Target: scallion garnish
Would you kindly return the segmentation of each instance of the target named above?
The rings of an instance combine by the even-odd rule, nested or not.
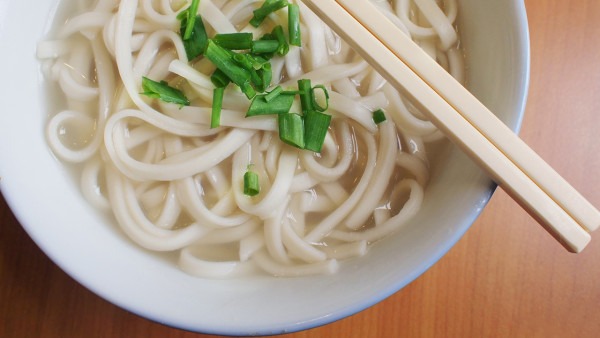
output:
[[[281,140],[285,143],[304,150],[305,145],[304,140],[304,122],[302,116],[295,113],[287,113],[278,115],[279,136]]]
[[[297,81],[298,85],[298,89],[300,93],[300,101],[303,113],[305,114],[313,110],[312,88],[311,79],[301,79]]]
[[[142,88],[144,92],[142,94],[147,96],[153,98],[159,99],[165,102],[177,104],[181,106],[187,106],[191,103],[184,94],[179,90],[168,85],[166,81],[157,82],[146,77],[142,77]]]
[[[195,26],[195,22],[197,18],[197,14],[200,0],[192,0],[190,7],[189,7],[178,15],[177,18],[182,21],[182,26],[186,26],[182,33],[183,40],[189,40],[192,35]],[[184,19],[186,19],[185,25],[183,23]]]
[[[259,175],[255,172],[250,170],[250,165],[249,167],[245,174],[244,175],[244,194],[248,196],[255,196],[259,194],[260,192]]]
[[[223,99],[225,87],[218,87],[213,90],[212,115],[211,113],[211,128],[216,128],[220,126],[220,119],[222,108]]]
[[[188,57],[191,60],[202,54],[215,65],[216,69],[211,76],[211,81],[214,85],[211,120],[211,128],[219,127],[225,88],[230,83],[237,85],[252,102],[245,117],[270,114],[278,114],[279,136],[283,142],[297,148],[320,152],[324,142],[332,117],[324,113],[328,108],[329,93],[324,85],[312,86],[310,79],[298,79],[298,90],[284,90],[280,85],[265,94],[266,89],[270,87],[273,75],[269,60],[276,55],[282,56],[288,54],[290,45],[301,46],[300,17],[300,7],[296,4],[289,4],[287,0],[266,0],[259,9],[254,10],[250,24],[257,28],[271,13],[288,6],[288,34],[287,38],[282,25],[276,25],[270,33],[265,34],[257,40],[253,40],[253,33],[216,34],[212,39],[208,39],[202,18],[196,15],[199,7],[199,0],[193,0],[189,8],[179,14],[177,18],[182,21],[180,31]],[[189,105],[189,101],[181,91],[170,86],[165,82],[157,82],[144,78],[143,87],[146,95],[182,105]],[[258,194],[258,175],[249,169],[244,178],[244,193],[251,196]],[[303,115],[290,112],[296,96],[299,95]],[[374,120],[380,119],[379,113],[374,112]]]
[[[250,84],[251,80],[251,73],[236,63],[233,57],[234,53],[221,47],[212,41],[209,40],[206,50],[205,56],[234,83],[239,86],[249,99],[253,97],[256,93]]]
[[[217,69],[212,73],[211,77],[211,81],[215,87],[226,87],[231,81],[228,76],[219,69]]]
[[[331,120],[331,115],[325,114],[321,112],[313,111],[304,115],[304,140],[305,142],[304,149],[309,150],[316,152],[320,152],[324,142]]]
[[[254,27],[258,27],[264,20],[269,15],[274,12],[287,6],[288,4],[287,0],[266,0],[261,7],[253,11],[253,16],[249,23]]]
[[[250,82],[245,82],[247,83],[243,83],[240,87],[241,91],[245,94],[248,99],[251,99],[255,97],[257,93],[256,92],[256,91]]]
[[[245,69],[250,71],[251,70],[255,70],[255,64],[251,57],[247,54],[243,54],[239,53],[240,54],[235,54],[233,55],[233,59],[237,64],[241,66]]]
[[[268,64],[270,64],[269,59],[266,58],[261,55],[249,54],[248,54],[253,61],[254,63],[254,67],[255,69],[259,69],[263,67],[263,65]]]
[[[264,92],[264,88],[262,86],[263,81],[262,80],[260,72],[261,71],[257,71],[253,69],[249,71],[251,76],[251,81],[253,88],[254,88],[259,92]]]
[[[270,63],[267,63],[262,66],[262,68],[257,71],[260,77],[260,82],[257,86],[257,90],[258,88],[260,92],[263,92],[270,86],[272,78],[272,67]]]
[[[328,109],[329,99],[329,95],[327,89],[324,85],[317,85],[313,87],[312,87],[310,91],[310,96],[312,103],[312,107],[315,111],[322,112],[326,111]],[[315,91],[319,88],[323,93],[325,97],[325,105],[321,106],[318,102],[316,98]]]
[[[272,101],[272,100],[278,96],[283,92],[283,88],[279,85],[276,87],[264,96],[264,98],[267,103]]]
[[[276,51],[276,52],[279,56],[283,56],[287,54],[289,51],[289,45],[286,39],[285,34],[281,25],[277,25],[273,30],[272,33],[275,37],[278,43],[278,47]]]
[[[192,60],[201,55],[202,55],[207,47],[208,42],[208,38],[204,24],[202,19],[199,15],[194,19],[194,23],[190,37],[182,40],[186,53],[188,60]],[[185,30],[187,26],[188,19],[184,17],[181,22],[180,34],[183,35]]]
[[[290,45],[301,46],[301,42],[300,19],[300,15],[299,6],[296,4],[288,4],[288,27],[289,43]]]
[[[253,40],[253,34],[248,32],[241,32],[239,33],[217,34],[213,37],[213,41],[222,47],[232,50],[246,50],[251,49]]]
[[[279,42],[275,40],[266,40],[268,39],[262,40],[254,40],[251,48],[251,52],[254,54],[265,54],[274,53],[278,50],[279,46]]]
[[[268,94],[264,95],[256,95],[253,100],[246,114],[246,117],[261,115],[280,114],[285,114],[289,113],[294,101],[294,95],[284,94],[282,93],[272,98],[271,97],[269,102],[265,99]]]
[[[382,109],[378,109],[373,112],[373,121],[377,124],[379,124],[387,120],[384,112]]]

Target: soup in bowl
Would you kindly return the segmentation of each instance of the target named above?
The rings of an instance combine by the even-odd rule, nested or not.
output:
[[[20,26],[8,16],[1,35],[2,43],[23,52],[6,56],[6,64],[23,72],[10,87],[27,88],[37,82],[34,93],[11,93],[7,111],[27,111],[5,117],[2,159],[3,194],[28,233],[55,262],[82,284],[113,303],[151,319],[188,330],[235,335],[281,333],[321,325],[362,310],[404,287],[439,259],[469,227],[490,198],[495,185],[459,151],[447,143],[436,130],[420,133],[403,125],[396,108],[404,103],[415,119],[420,117],[389,86],[299,3],[301,40],[292,44],[292,6],[281,7],[256,27],[251,23],[256,14],[243,8],[269,7],[261,3],[234,1],[203,1],[200,7],[201,19],[185,14],[188,4],[173,5],[161,16],[136,2],[99,1],[94,12],[67,12],[77,2],[45,3],[34,11],[38,19],[17,38],[11,32]],[[443,9],[458,29],[455,40],[447,44],[426,36],[420,43],[508,125],[517,130],[522,115],[528,79],[528,45],[525,13],[522,3],[446,1]],[[209,40],[198,55],[190,55],[185,29],[192,20],[193,36],[205,34]],[[289,106],[284,113],[249,115],[259,98],[263,105],[280,101]],[[239,54],[252,59],[248,83],[230,70],[242,64]],[[250,33],[250,42],[240,47],[228,45],[232,30]],[[399,3],[377,2],[383,11],[398,13]],[[13,13],[25,12],[25,6],[13,1],[7,9]],[[308,132],[313,116],[328,123]],[[217,70],[228,76],[222,87],[213,78]],[[295,119],[301,121],[301,132],[286,132]],[[262,53],[253,49],[262,44],[278,47]],[[218,20],[219,14],[232,13],[228,25]],[[106,142],[94,149],[96,134]],[[381,108],[385,122],[372,117]],[[280,35],[290,42],[283,53]],[[91,115],[91,111],[107,112],[105,118]],[[348,168],[341,174],[335,170],[345,162]],[[155,26],[163,27],[166,33],[155,33]],[[222,109],[214,107],[223,94]],[[321,128],[321,141],[312,140]]]

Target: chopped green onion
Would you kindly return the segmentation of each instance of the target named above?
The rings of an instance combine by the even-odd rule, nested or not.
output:
[[[178,15],[178,19],[182,21],[182,26],[185,26],[185,29],[182,34],[183,40],[189,40],[192,35],[195,26],[195,22],[197,19],[197,14],[200,0],[192,0],[191,6],[184,11]],[[185,18],[186,23],[183,22]]]
[[[312,88],[311,79],[299,79],[298,82],[298,88],[300,92],[300,101],[303,113],[305,114],[313,110]]]
[[[281,114],[285,114],[289,113],[294,101],[294,95],[280,94],[273,98],[271,98],[269,102],[265,99],[268,94],[264,95],[256,95],[253,100],[246,114],[246,117],[261,115]]]
[[[263,34],[259,40],[277,40],[275,36],[271,33],[267,33]]]
[[[257,90],[258,88],[260,92],[263,92],[270,86],[272,78],[272,67],[270,63],[265,63],[262,67],[258,72],[261,80],[259,84],[257,86]]]
[[[168,85],[166,81],[157,82],[146,77],[142,77],[142,88],[144,91],[142,94],[147,96],[153,98],[159,99],[165,102],[177,104],[181,106],[188,106],[190,102],[183,93],[179,90]]]
[[[379,124],[387,120],[384,112],[382,109],[377,109],[377,110],[373,112],[373,121],[377,124]]]
[[[255,89],[259,92],[264,92],[265,88],[262,87],[263,81],[260,72],[253,69],[250,70],[251,83],[254,89]]]
[[[211,81],[215,87],[226,87],[231,81],[228,76],[219,69],[216,69],[211,76]]]
[[[245,69],[249,71],[253,71],[257,69],[255,67],[257,64],[253,58],[248,54],[243,54],[240,53],[233,55],[233,58],[236,63],[241,66]],[[257,68],[260,69],[260,67]]]
[[[222,107],[224,92],[225,87],[218,87],[213,90],[212,115],[211,113],[211,128],[216,128],[220,126],[220,119]]]
[[[247,83],[243,83],[240,87],[241,91],[245,94],[248,99],[251,99],[255,97],[256,96],[256,92],[251,83],[249,82],[245,82]]]
[[[250,81],[255,89],[260,92],[264,92],[266,88],[263,84],[264,84],[263,73],[259,66],[259,69],[254,68],[257,64],[252,56],[248,54],[234,54],[233,59],[236,63],[247,71],[250,76]],[[269,83],[271,80],[269,78]]]
[[[329,95],[327,90],[325,86],[323,85],[318,85],[311,88],[310,94],[311,93],[310,97],[311,97],[312,102],[312,107],[315,111],[322,112],[326,111],[328,109],[329,101]],[[316,89],[320,89],[324,93],[325,99],[325,106],[322,106],[317,102],[315,92]]]
[[[300,15],[299,6],[296,4],[288,4],[288,26],[289,44],[301,47],[301,42],[300,19]]]
[[[301,46],[300,11],[298,4],[289,4],[287,0],[266,0],[260,8],[254,10],[250,24],[257,27],[273,12],[288,6],[288,37],[281,25],[276,25],[270,33],[264,34],[259,40],[253,40],[253,33],[216,34],[213,39],[208,39],[202,18],[197,15],[199,0],[193,0],[190,8],[178,15],[178,19],[182,21],[180,31],[190,60],[203,53],[217,68],[211,76],[211,81],[214,85],[211,120],[211,128],[219,127],[225,88],[231,82],[237,85],[252,101],[245,117],[272,114],[278,114],[279,136],[282,142],[301,149],[320,152],[325,140],[332,117],[324,113],[328,108],[329,93],[324,85],[312,86],[310,78],[298,80],[298,90],[285,90],[279,85],[268,93],[257,95],[257,92],[264,93],[271,84],[273,74],[269,60],[276,54],[282,56],[289,52],[290,45]],[[160,98],[166,101],[190,105],[186,97],[178,90],[167,85],[164,81],[159,83],[153,81],[144,87],[146,95]],[[259,192],[258,175],[249,168],[244,177],[244,194],[255,197]],[[289,112],[297,95],[299,95],[303,115]],[[323,94],[317,95],[317,90],[321,90]],[[183,98],[178,100],[178,92]],[[233,51],[241,51],[250,51],[238,53]],[[144,78],[144,82],[152,81]],[[156,91],[154,87],[162,88]]]
[[[265,20],[267,16],[274,12],[287,6],[288,4],[287,0],[266,0],[261,7],[253,11],[253,16],[249,23],[256,28]]]
[[[252,55],[264,58],[267,61],[274,57],[280,44],[275,35],[271,33],[266,33],[260,39],[253,41],[253,48],[251,49]],[[271,41],[269,42],[263,42],[265,41]]]
[[[249,168],[244,175],[244,194],[248,196],[255,196],[259,194],[260,190],[259,177],[257,173],[252,171],[251,172]]]
[[[213,37],[213,41],[222,47],[232,50],[244,50],[251,49],[253,40],[253,33],[242,32],[240,33],[217,34]]]
[[[221,47],[212,41],[209,40],[205,54],[206,57],[234,83],[239,86],[248,98],[252,98],[256,93],[251,84],[251,75],[249,71],[240,66],[235,62],[233,56],[236,54]]]
[[[309,79],[299,79],[298,82],[298,87],[300,94],[300,101],[303,113],[306,114],[313,111],[318,112],[323,112],[328,109],[329,94],[325,86],[319,85],[312,87],[311,80]],[[323,106],[318,103],[316,98],[315,91],[319,89],[323,91],[325,98],[325,105]]]
[[[305,144],[304,148],[316,152],[320,152],[324,142],[331,120],[331,115],[330,115],[315,111],[313,111],[304,115],[304,136]]]
[[[247,54],[234,54],[233,56],[233,60],[240,66],[247,70],[254,70],[254,66],[252,61],[248,58]]]
[[[262,68],[265,64],[269,63],[269,59],[266,58],[260,55],[249,54],[254,61],[255,63],[255,69],[259,69]]]
[[[279,56],[283,56],[287,54],[289,51],[289,45],[287,41],[284,33],[283,28],[281,25],[277,25],[273,30],[272,34],[275,36],[278,43],[278,47],[276,51],[276,52]]]
[[[264,65],[269,64],[269,61],[262,57],[256,55],[248,54],[241,54],[239,55],[244,55],[245,60],[244,62],[248,68],[249,69],[259,70],[259,69],[263,68]]]
[[[304,133],[303,118],[299,114],[293,113],[289,113],[285,114],[281,114],[278,116],[279,136],[281,140],[285,143],[298,148],[304,149]]]
[[[192,60],[199,56],[203,54],[207,46],[208,42],[208,38],[206,30],[201,17],[197,16],[194,21],[194,25],[190,37],[182,40],[186,53],[188,60]],[[184,18],[181,23],[180,34],[183,36],[186,28],[187,18]]]
[[[283,88],[282,87],[278,85],[278,86],[264,96],[264,98],[267,103],[272,101],[272,100],[278,96],[283,92]]]
[[[250,51],[254,54],[261,54],[274,53],[278,50],[279,46],[279,42],[275,40],[254,40]]]
[[[243,54],[234,54],[233,59],[238,65],[245,69],[249,73],[251,82],[254,88],[259,92],[264,92],[269,85],[271,80],[272,74],[270,63],[262,64],[250,55],[248,54]]]

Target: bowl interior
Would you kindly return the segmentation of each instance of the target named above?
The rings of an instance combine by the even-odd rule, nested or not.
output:
[[[69,171],[49,152],[43,134],[47,111],[43,81],[35,55],[35,45],[47,32],[48,22],[56,13],[57,1],[41,1],[33,7],[25,1],[7,0],[0,3],[0,49],[12,51],[3,55],[2,73],[12,81],[3,81],[0,97],[5,104],[0,119],[0,172],[2,193],[27,232],[49,257],[76,280],[102,297],[126,309],[156,321],[188,330],[233,335],[267,334],[294,331],[325,324],[354,313],[374,304],[400,289],[424,272],[451,248],[470,226],[490,198],[495,186],[469,159],[452,146],[445,150],[444,164],[438,168],[431,182],[423,208],[418,217],[398,234],[377,243],[364,258],[344,262],[342,270],[336,275],[282,279],[259,276],[232,280],[208,280],[193,278],[178,270],[173,263],[174,257],[151,254],[131,244],[107,218],[92,208],[83,200]],[[460,34],[467,58],[469,89],[515,131],[519,129],[528,85],[529,57],[527,25],[524,6],[521,1],[493,1],[459,0]],[[30,19],[28,25],[22,25],[21,18],[26,12]]]

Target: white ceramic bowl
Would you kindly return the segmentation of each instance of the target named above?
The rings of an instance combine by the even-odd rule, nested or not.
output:
[[[345,262],[340,272],[334,275],[284,279],[261,277],[230,280],[209,280],[197,279],[180,272],[169,257],[152,255],[133,245],[83,200],[68,171],[50,153],[42,136],[47,110],[43,95],[43,80],[35,54],[36,43],[44,36],[57,3],[49,0],[37,1],[5,0],[0,2],[0,65],[2,77],[0,93],[0,183],[3,195],[26,231],[48,256],[76,280],[100,296],[117,305],[152,320],[188,330],[233,335],[268,334],[295,331],[325,324],[365,309],[394,293],[419,276],[448,251],[470,226],[490,198],[495,186],[459,150],[451,149],[447,164],[433,178],[422,211],[414,221],[399,234],[377,243],[366,257]],[[518,130],[524,108],[528,83],[529,63],[528,31],[524,3],[520,0],[458,0],[460,4],[460,26],[462,42],[466,51],[470,90],[514,130]]]

